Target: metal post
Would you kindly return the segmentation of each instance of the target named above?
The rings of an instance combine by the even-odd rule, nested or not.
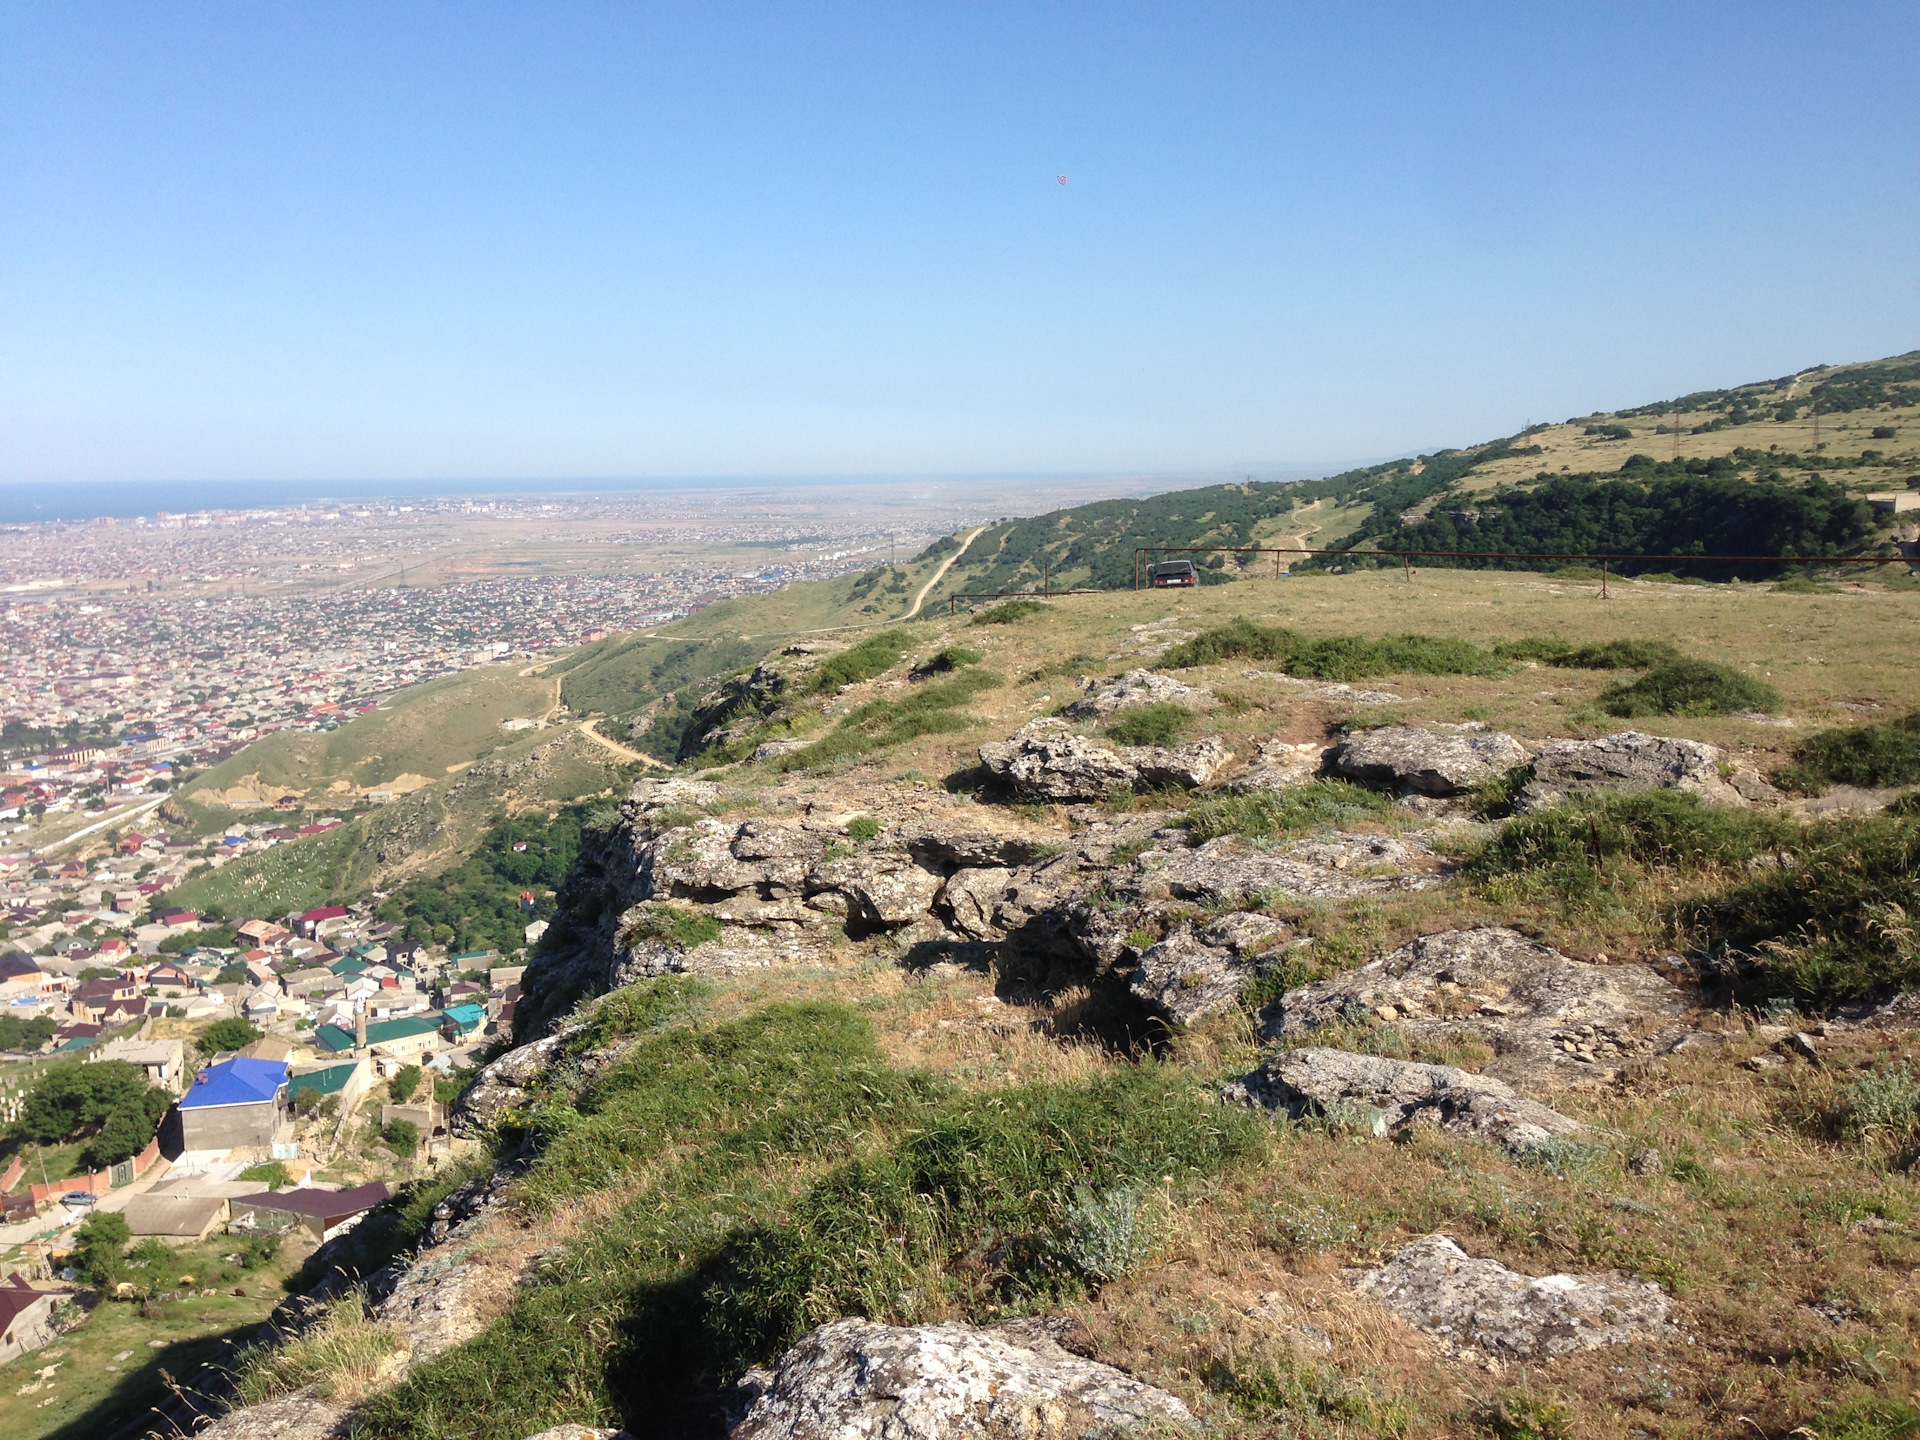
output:
[[[1410,583],[1411,577],[1411,557],[1410,553],[1403,553],[1403,559],[1406,581]]]
[[[1603,558],[1602,563],[1602,585],[1601,598],[1605,599],[1609,598],[1608,581],[1608,561]]]
[[[1045,562],[1043,570],[1043,588],[1046,598],[1051,598],[1050,573],[1050,562]]]

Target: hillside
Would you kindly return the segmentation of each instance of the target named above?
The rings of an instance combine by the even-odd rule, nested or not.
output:
[[[1920,467],[1920,351],[1888,360],[1815,368],[1797,375],[1530,427],[1517,435],[1298,483],[1252,482],[1168,493],[1143,500],[1108,501],[1001,523],[977,538],[929,599],[957,593],[1038,588],[1047,575],[1055,587],[1125,588],[1133,583],[1134,547],[1289,545],[1353,548],[1648,551],[1661,554],[1735,547],[1735,553],[1855,554],[1884,538],[1861,500],[1868,493],[1908,488]],[[1270,558],[1211,559],[1210,582],[1267,571]],[[1640,488],[1631,510],[1667,509],[1666,524],[1637,521],[1608,489],[1620,481]],[[957,543],[950,537],[929,548],[915,563],[949,554]]]
[[[829,1432],[868,1413],[874,1374],[921,1436],[972,1436],[946,1376],[993,1384],[1008,1433],[1093,1435],[1101,1413],[1152,1417],[1169,1433],[1372,1437],[1901,1436],[1920,1423],[1913,1144],[1920,1131],[1910,914],[1920,903],[1920,675],[1887,660],[1920,642],[1920,594],[1896,587],[1618,582],[1430,569],[1270,577],[1188,591],[1097,594],[877,631],[840,651],[780,649],[746,682],[706,696],[714,733],[676,776],[643,778],[617,812],[590,816],[519,1008],[518,1044],[462,1097],[456,1121],[475,1149],[310,1265],[371,1277],[315,1331],[230,1366],[254,1400],[205,1433],[218,1440],[296,1424],[365,1436],[521,1440],[561,1423],[760,1440],[802,1406]],[[184,1392],[218,1409],[220,1377],[193,1371]]]

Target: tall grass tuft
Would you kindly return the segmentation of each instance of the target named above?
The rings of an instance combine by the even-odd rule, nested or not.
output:
[[[356,1400],[381,1378],[402,1346],[401,1336],[393,1326],[376,1320],[366,1310],[363,1294],[357,1288],[332,1301],[323,1317],[291,1337],[276,1336],[239,1352],[229,1372],[237,1398],[244,1404],[254,1404],[291,1391],[311,1386],[321,1398],[340,1404]]]
[[[1391,813],[1394,807],[1389,796],[1343,780],[1325,778],[1276,791],[1261,790],[1203,800],[1191,806],[1186,815],[1187,832],[1200,843],[1224,835],[1264,838],[1300,833],[1328,826],[1338,826]]]

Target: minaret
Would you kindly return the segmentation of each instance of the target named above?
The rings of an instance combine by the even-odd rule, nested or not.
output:
[[[367,1047],[366,1007],[364,1001],[356,1011],[355,1022],[355,1042],[356,1050],[364,1052]]]

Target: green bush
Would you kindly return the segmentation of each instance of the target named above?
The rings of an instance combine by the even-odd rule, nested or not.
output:
[[[869,815],[860,815],[847,822],[844,828],[848,838],[859,844],[864,844],[876,838],[883,828],[883,823],[876,817]]]
[[[1511,820],[1467,860],[1462,872],[1476,880],[1543,872],[1569,876],[1575,870],[1599,871],[1617,862],[1685,870],[1740,865],[1793,840],[1798,832],[1791,821],[1762,813],[1707,807],[1689,793],[1664,789],[1637,793],[1604,792]]]
[[[1773,712],[1779,708],[1780,698],[1772,688],[1717,662],[1683,659],[1660,664],[1636,681],[1604,690],[1596,701],[1605,713],[1626,719],[1653,715],[1708,716],[1733,714],[1746,711]]]
[[[808,693],[823,694],[876,677],[900,662],[912,639],[905,631],[892,630],[872,636],[822,662],[808,679]]]
[[[1184,706],[1170,702],[1154,702],[1146,705],[1120,711],[1113,717],[1102,732],[1110,739],[1128,746],[1172,746],[1178,744],[1183,731],[1195,718],[1193,712]]]
[[[1582,645],[1555,659],[1551,663],[1562,668],[1607,669],[1646,669],[1682,660],[1680,652],[1667,642],[1625,639]]]
[[[1262,790],[1201,800],[1189,809],[1185,818],[1189,833],[1198,843],[1228,834],[1256,838],[1287,835],[1329,826],[1339,826],[1390,813],[1394,804],[1389,796],[1343,780],[1327,778],[1275,791]]]
[[[1730,978],[1736,998],[1752,1003],[1784,998],[1803,1011],[1819,1012],[1847,1002],[1905,990],[1920,982],[1920,819],[1880,816],[1838,818],[1810,826],[1790,840],[1789,864],[1766,871],[1723,894],[1683,907],[1680,918],[1694,930],[1753,958],[1751,964],[1735,969]]]
[[[131,1239],[131,1226],[122,1214],[95,1211],[84,1220],[75,1232],[71,1268],[98,1288],[104,1289],[116,1283],[124,1270],[125,1248]]]
[[[1920,709],[1885,725],[1873,724],[1825,729],[1810,736],[1794,749],[1792,762],[1775,779],[1793,789],[1816,793],[1831,784],[1877,787],[1908,785],[1920,780]]]
[[[233,1017],[214,1022],[197,1038],[196,1045],[204,1053],[211,1055],[238,1050],[263,1037],[261,1032],[245,1019]]]
[[[971,621],[975,626],[1012,624],[1028,616],[1046,611],[1052,607],[1037,601],[1013,598],[977,613]]]
[[[1159,663],[1162,668],[1181,668],[1210,664],[1229,659],[1250,659],[1276,664],[1290,675],[1348,682],[1388,673],[1496,675],[1506,667],[1497,657],[1463,640],[1412,633],[1373,638],[1349,635],[1310,639],[1280,627],[1265,627],[1237,616],[1228,625],[1213,629],[1169,650]]]
[[[419,1127],[409,1120],[394,1119],[387,1122],[381,1132],[381,1138],[397,1155],[404,1159],[412,1157],[418,1150],[420,1138]]]
[[[407,1065],[399,1068],[388,1082],[388,1091],[393,1103],[404,1104],[410,1100],[419,1086],[423,1077],[422,1068],[416,1065]]]
[[[292,1175],[281,1161],[270,1161],[249,1166],[240,1171],[236,1178],[241,1181],[260,1184],[268,1189],[277,1189],[289,1186],[293,1183]]]
[[[1004,684],[1002,677],[991,671],[967,668],[943,680],[932,682],[900,699],[879,699],[868,702],[841,719],[834,731],[804,749],[781,757],[775,764],[782,770],[796,770],[847,759],[925,735],[958,732],[968,727],[964,717],[951,713],[978,693]]]
[[[1514,640],[1498,642],[1491,651],[1497,658],[1516,661],[1533,661],[1541,663],[1556,664],[1572,653],[1572,646],[1566,641],[1548,637],[1524,637]]]

